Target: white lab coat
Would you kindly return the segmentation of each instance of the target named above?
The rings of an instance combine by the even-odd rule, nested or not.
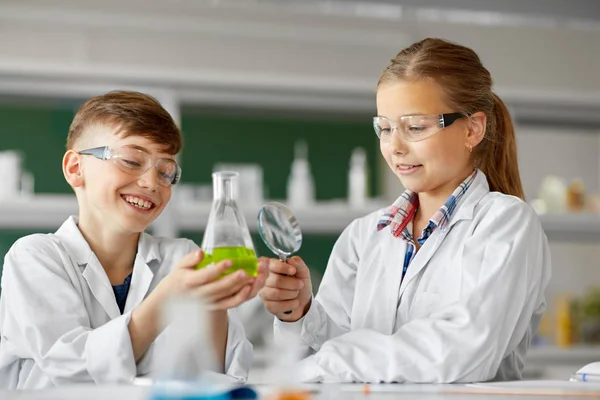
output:
[[[401,284],[401,276],[406,248],[405,242],[391,235],[389,226],[378,233],[376,227],[381,211],[356,220],[345,229],[334,247],[321,285],[307,315],[297,323],[286,323],[275,319],[275,340],[299,344],[308,356],[298,364],[298,377],[301,381],[446,383],[514,379],[520,378],[529,344],[538,327],[545,305],[544,291],[551,275],[550,253],[546,237],[534,209],[519,199],[489,190],[485,175],[480,171],[462,199],[445,229],[436,229],[415,256]]]
[[[151,373],[154,348],[165,339],[165,332],[159,336],[136,366],[128,330],[131,313],[184,256],[198,248],[191,240],[154,237],[146,233],[141,235],[135,260],[132,279],[124,311],[121,316],[111,285],[103,268],[76,226],[76,217],[70,217],[55,234],[37,234],[22,238],[15,243],[5,257],[2,279],[2,293],[0,301],[0,388],[41,388],[82,382],[99,383],[130,382],[135,376]],[[241,381],[246,380],[252,360],[252,345],[246,340],[243,328],[234,312],[230,311],[225,370],[227,374]]]

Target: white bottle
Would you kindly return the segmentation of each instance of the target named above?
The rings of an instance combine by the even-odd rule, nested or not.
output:
[[[311,174],[307,156],[307,146],[304,141],[300,141],[295,144],[294,151],[295,155],[287,185],[287,200],[289,205],[294,208],[305,208],[313,204],[315,200],[315,195],[314,182]]]
[[[348,202],[351,207],[356,208],[364,207],[367,199],[367,176],[366,153],[364,149],[359,147],[354,150],[351,156],[348,180]]]
[[[160,342],[155,343],[154,378],[158,380],[169,380],[176,381],[197,380],[209,371],[218,371],[216,359],[213,349],[211,337],[212,328],[208,308],[201,300],[192,298],[188,296],[169,297],[161,309],[159,325],[164,329]]]
[[[154,357],[153,380],[149,398],[155,400],[208,399],[218,399],[229,398],[228,389],[231,385],[231,378],[218,372],[220,368],[217,361],[212,342],[212,327],[209,308],[200,300],[186,296],[170,297],[163,306],[160,316],[160,325],[164,330],[154,344]]]

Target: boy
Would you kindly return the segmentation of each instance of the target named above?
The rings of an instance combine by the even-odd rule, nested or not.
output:
[[[0,388],[39,388],[86,382],[129,382],[137,375],[148,373],[152,364],[153,344],[161,332],[157,322],[161,306],[169,296],[184,294],[200,298],[210,305],[211,312],[213,344],[222,372],[241,380],[246,379],[252,356],[252,348],[239,321],[228,310],[255,296],[264,283],[266,270],[263,260],[259,264],[259,275],[253,279],[241,271],[216,280],[231,264],[229,260],[201,270],[193,268],[204,256],[191,240],[155,237],[143,232],[159,215],[170,199],[172,186],[180,179],[181,171],[174,157],[182,147],[181,134],[171,117],[155,99],[137,92],[112,92],[89,100],[77,111],[70,128],[62,167],[65,178],[75,192],[79,207],[78,217],[71,216],[54,234],[35,234],[19,239],[5,256],[0,305]]]

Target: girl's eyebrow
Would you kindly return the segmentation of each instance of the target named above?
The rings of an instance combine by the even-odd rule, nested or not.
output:
[[[415,113],[404,114],[399,117],[402,118],[400,117],[416,116],[420,116],[433,115],[437,115],[435,114],[427,114],[419,112],[413,112]],[[377,117],[381,117],[389,119],[391,118],[383,115],[377,115]]]

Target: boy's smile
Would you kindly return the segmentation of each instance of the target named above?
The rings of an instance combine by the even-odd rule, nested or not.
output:
[[[149,197],[137,194],[122,194],[121,197],[129,204],[139,211],[148,211],[155,207],[155,202],[151,199]]]

